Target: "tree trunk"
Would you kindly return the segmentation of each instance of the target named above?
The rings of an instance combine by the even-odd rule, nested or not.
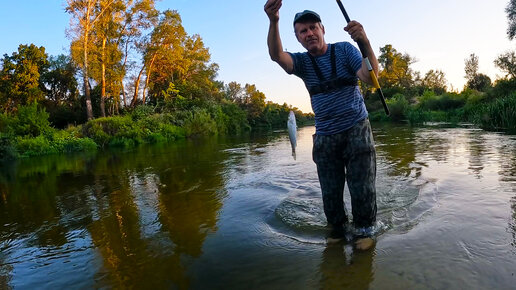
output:
[[[125,78],[121,77],[120,81],[122,93],[123,99],[123,104],[125,109],[127,107],[127,103],[126,98],[127,98],[125,90],[125,87],[123,81],[123,79]],[[119,107],[117,102],[117,114],[118,112],[118,107]]]
[[[131,107],[135,107],[137,103],[139,87],[140,83],[141,77],[145,68],[145,64],[140,71],[138,76],[135,82],[135,86],[133,98],[131,102]]]
[[[106,69],[105,60],[105,56],[106,38],[103,38],[102,42],[102,46],[101,73],[102,74],[101,79],[102,77],[101,84],[101,96],[100,105],[101,113],[102,117],[106,117],[105,108],[106,90],[106,86],[105,67]]]
[[[88,72],[88,33],[85,33],[84,38],[84,47],[83,45],[84,53],[84,68],[83,72],[84,92],[84,97],[86,100],[86,116],[88,117],[88,121],[93,119],[93,109],[91,105],[91,101],[90,90]]]
[[[157,53],[156,52],[153,56],[151,61],[147,70],[147,74],[145,84],[143,91],[142,100],[143,104],[145,104],[146,100],[146,91],[148,87],[150,76],[150,75],[152,68],[154,62],[157,55]]]
[[[88,51],[89,29],[89,22],[87,21],[85,25],[84,35],[83,40],[84,41],[83,46],[84,61],[83,66],[83,73],[84,91],[86,103],[87,119],[92,121],[93,117],[93,113],[89,87],[88,64]],[[87,12],[87,19],[89,19],[90,8],[88,5]]]

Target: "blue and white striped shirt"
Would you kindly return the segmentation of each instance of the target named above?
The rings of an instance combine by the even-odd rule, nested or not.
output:
[[[358,86],[345,86],[333,91],[316,94],[311,97],[311,101],[312,109],[315,115],[316,134],[324,135],[328,135],[340,133],[350,128],[368,116],[363,97]],[[362,62],[362,57],[358,49],[348,42],[341,42],[329,45],[325,54],[320,56],[316,56],[315,59],[325,79],[330,81],[332,73],[330,46],[335,44],[335,50],[337,73],[337,77],[344,77],[353,79],[357,79],[357,71],[361,68]],[[304,82],[306,87],[309,88],[320,83],[307,51],[302,53],[290,53],[294,63],[294,67],[293,74],[301,78]]]

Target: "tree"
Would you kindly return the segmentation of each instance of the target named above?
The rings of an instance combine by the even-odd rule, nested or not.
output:
[[[18,52],[14,52],[10,57],[5,53],[2,63],[2,69],[0,72],[0,95],[2,98],[0,101],[0,108],[5,112],[11,112],[16,110],[19,105],[26,105],[43,100],[45,96],[45,88],[41,81],[41,77],[48,68],[48,58],[44,47],[38,47],[33,44],[28,45],[19,45]]]
[[[99,15],[98,20],[94,23],[92,31],[93,41],[95,43],[96,53],[93,62],[95,68],[92,75],[101,86],[100,105],[101,116],[106,117],[105,104],[108,95],[118,98],[121,87],[119,81],[120,79],[119,75],[123,74],[120,70],[121,55],[122,55],[118,40],[120,37],[124,19],[125,1],[119,0],[99,0],[98,4],[95,8],[95,13]]]
[[[465,78],[466,78],[468,82],[474,79],[477,74],[478,74],[479,62],[479,58],[473,53],[471,53],[469,58],[465,59]]]
[[[139,51],[145,44],[145,38],[143,35],[143,31],[149,29],[154,25],[156,25],[159,17],[159,13],[155,6],[155,0],[128,0],[126,4],[125,19],[123,27],[118,42],[124,47],[123,52],[123,60],[121,65],[121,69],[124,73],[121,77],[120,81],[124,106],[127,106],[126,93],[123,80],[130,64],[129,59],[129,54],[130,48],[134,48]],[[134,97],[138,96],[138,88],[140,79],[143,72],[144,64],[142,70],[140,73],[138,78],[133,85],[135,89]]]
[[[246,84],[244,88],[244,105],[248,113],[249,120],[255,120],[259,118],[265,107],[265,101],[266,97],[262,92],[258,91],[255,85]]]
[[[183,55],[180,69],[174,72],[174,80],[184,95],[191,99],[200,98],[208,99],[209,98],[213,99],[219,92],[215,79],[218,69],[218,65],[213,63],[209,64],[211,56],[208,49],[204,45],[203,41],[199,35],[195,35],[186,38],[184,45],[184,55]]]
[[[244,97],[243,94],[243,90],[240,84],[234,81],[229,83],[225,86],[225,98],[237,104],[243,104]]]
[[[379,80],[382,87],[386,88],[397,87],[408,88],[413,85],[413,71],[410,67],[416,60],[409,55],[400,53],[389,44],[381,48],[380,49],[380,55],[378,60],[382,68],[379,74]]]
[[[116,0],[111,0],[101,7],[100,6],[100,0],[67,0],[67,6],[65,10],[72,15],[71,21],[73,23],[71,32],[75,34],[71,46],[72,54],[72,58],[79,64],[82,71],[83,79],[84,94],[85,98],[87,115],[88,120],[93,119],[93,111],[91,102],[89,78],[89,65],[90,63],[88,59],[89,53],[89,48],[91,47],[90,38],[92,32],[95,24],[111,5]]]
[[[468,80],[467,84],[466,85],[468,88],[476,90],[482,92],[484,92],[493,85],[492,84],[490,77],[484,74],[479,73],[474,76],[473,79]]]
[[[447,87],[447,83],[444,72],[440,70],[429,70],[425,75],[425,76],[422,81],[423,86],[427,88],[431,89],[437,94],[441,94],[445,92]]]
[[[507,13],[508,21],[509,23],[507,32],[509,40],[513,40],[516,36],[516,0],[510,0],[509,3],[506,8],[505,11]]]
[[[511,78],[512,79],[516,77],[516,54],[514,51],[510,51],[503,54],[499,55],[497,59],[493,63],[499,68],[506,73],[506,76]]]
[[[491,86],[491,79],[486,75],[478,72],[479,64],[479,57],[472,53],[469,58],[465,59],[465,77],[467,80],[466,87],[472,89],[479,91],[484,91]]]
[[[45,88],[47,99],[58,105],[69,103],[76,100],[78,96],[78,84],[75,75],[78,69],[74,65],[69,57],[65,55],[60,55],[56,57],[50,56],[48,63],[48,70],[40,77]]]
[[[141,50],[143,57],[143,65],[135,82],[135,91],[131,105],[135,106],[138,99],[140,79],[145,71],[146,73],[145,84],[143,89],[142,98],[142,102],[146,103],[146,92],[148,87],[155,96],[159,96],[161,92],[167,90],[170,82],[173,82],[173,72],[177,69],[183,55],[184,48],[183,44],[187,35],[182,25],[180,15],[175,10],[166,10],[162,15],[159,22],[154,28],[146,40],[142,43]],[[155,67],[159,67],[159,70],[154,70]]]

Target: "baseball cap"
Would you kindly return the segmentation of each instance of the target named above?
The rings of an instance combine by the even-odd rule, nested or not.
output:
[[[305,10],[303,11],[295,14],[295,15],[293,23],[294,25],[298,22],[306,20],[314,20],[317,22],[321,22],[321,18],[320,17],[316,12],[309,10]]]

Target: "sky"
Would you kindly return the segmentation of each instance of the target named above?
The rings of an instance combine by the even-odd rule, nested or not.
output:
[[[399,52],[408,54],[417,60],[411,67],[423,75],[431,69],[444,71],[450,89],[461,91],[465,83],[464,62],[473,52],[479,57],[479,72],[488,75],[493,81],[504,76],[492,63],[502,53],[516,49],[516,42],[507,39],[507,17],[505,10],[509,0],[382,0],[360,1],[342,0],[350,17],[363,25],[373,48],[378,57],[380,47],[390,44]],[[253,84],[266,95],[266,100],[281,104],[286,103],[306,112],[311,112],[309,96],[301,80],[294,76],[286,74],[278,65],[270,60],[266,43],[269,21],[263,9],[266,0],[228,0],[220,1],[198,0],[157,0],[157,8],[162,11],[167,9],[178,10],[188,35],[199,34],[210,51],[212,62],[219,64],[218,80],[228,83],[234,81],[243,85]],[[70,39],[65,36],[70,17],[64,10],[66,0],[0,0],[2,7],[0,11],[0,55],[13,54],[20,44],[33,44],[44,47],[49,55],[68,54]],[[335,0],[284,0],[280,13],[280,31],[284,49],[293,52],[304,51],[303,47],[298,43],[293,32],[292,20],[295,13],[307,9],[320,13],[326,32],[326,42],[352,41],[344,31],[345,21]]]

